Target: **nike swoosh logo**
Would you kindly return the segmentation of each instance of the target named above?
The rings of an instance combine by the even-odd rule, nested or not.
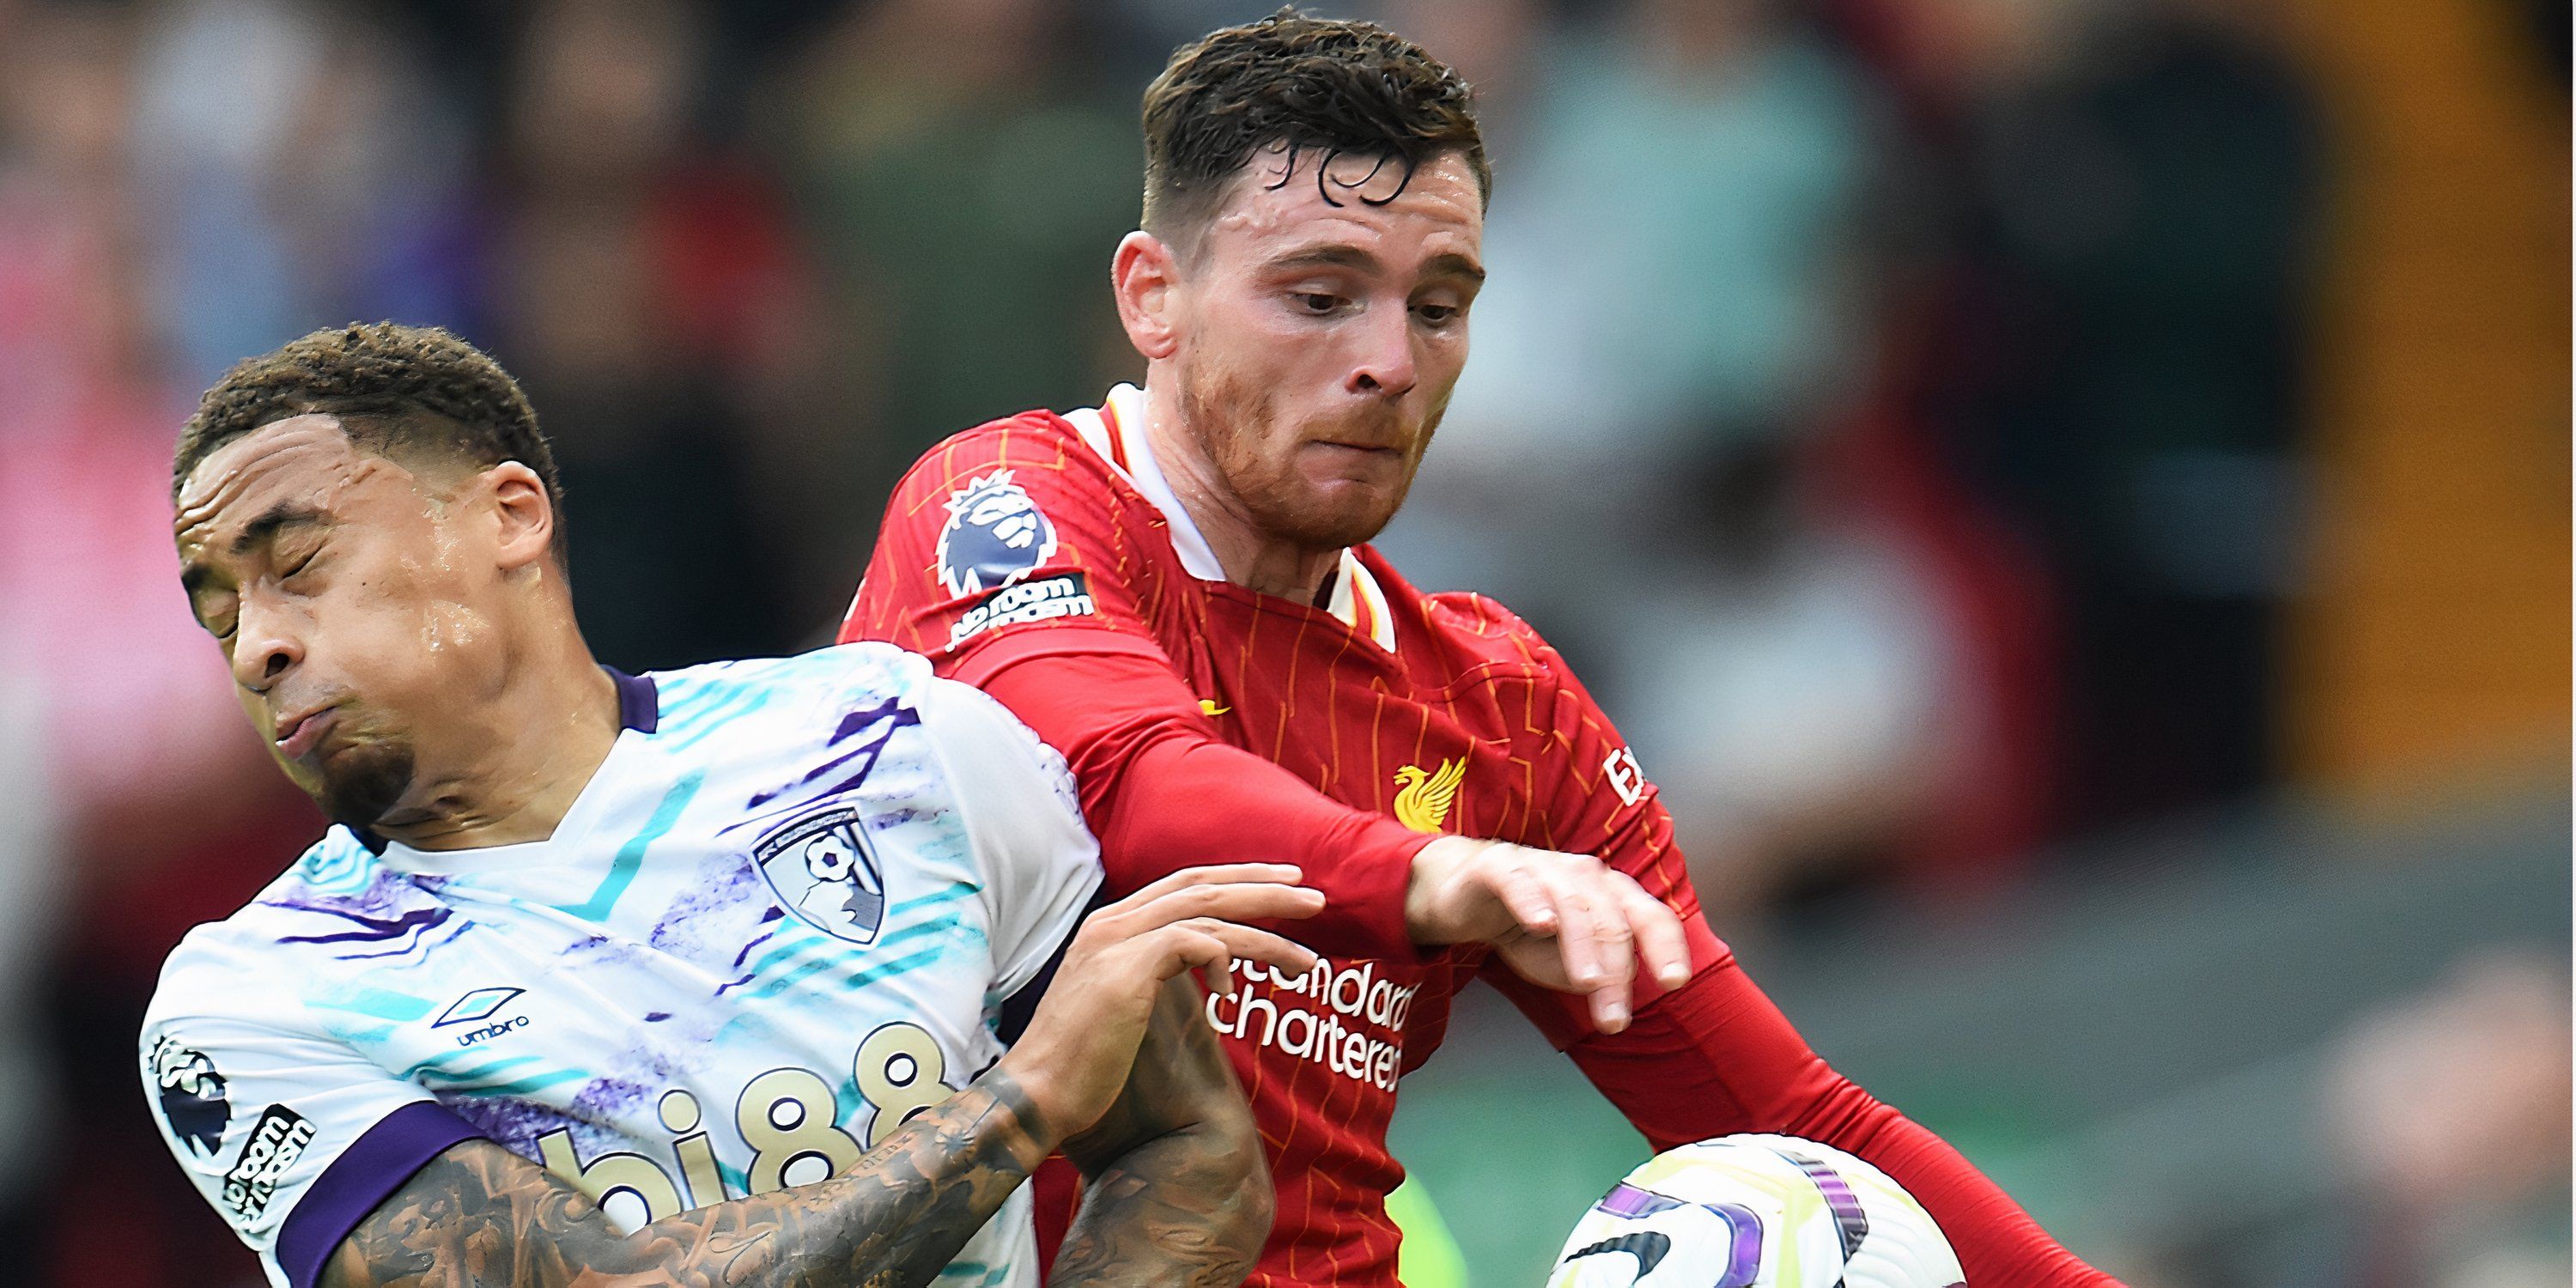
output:
[[[1200,709],[1204,715],[1211,717],[1221,716],[1228,713],[1233,709],[1229,706],[1221,706],[1215,700],[1202,698],[1199,702]]]
[[[1564,1259],[1570,1261],[1589,1256],[1619,1253],[1627,1253],[1635,1257],[1638,1263],[1637,1278],[1641,1279],[1653,1272],[1671,1250],[1671,1239],[1662,1233],[1649,1231],[1629,1234],[1597,1242],[1570,1255]]]

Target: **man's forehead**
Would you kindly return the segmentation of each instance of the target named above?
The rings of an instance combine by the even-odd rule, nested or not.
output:
[[[173,526],[183,545],[202,541],[227,522],[240,523],[265,509],[265,503],[286,492],[301,492],[319,502],[329,480],[346,478],[358,467],[360,454],[335,417],[324,414],[305,414],[276,421],[218,446],[192,469],[179,489]]]
[[[1332,152],[1308,147],[1292,154],[1276,148],[1257,153],[1234,180],[1235,188],[1211,230],[1218,236],[1239,239],[1267,255],[1290,243],[1330,239],[1375,242],[1424,240],[1426,253],[1474,249],[1482,231],[1482,192],[1471,168],[1459,152],[1442,152],[1411,168],[1401,157]]]

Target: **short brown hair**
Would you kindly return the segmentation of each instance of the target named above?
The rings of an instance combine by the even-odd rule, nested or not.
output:
[[[1443,151],[1460,151],[1477,177],[1481,197],[1490,197],[1491,176],[1467,81],[1415,44],[1370,22],[1306,17],[1287,6],[1260,21],[1218,30],[1178,50],[1144,94],[1145,179],[1142,226],[1160,239],[1186,244],[1215,212],[1231,178],[1262,148],[1286,147],[1291,169],[1301,151],[1321,150],[1326,161],[1343,152],[1400,160],[1407,174]],[[1328,202],[1336,202],[1318,170],[1318,184]]]
[[[557,467],[528,400],[516,381],[490,357],[444,328],[352,323],[343,328],[319,329],[266,354],[240,361],[206,392],[179,437],[173,464],[173,497],[203,459],[225,443],[280,420],[307,414],[333,415],[353,442],[379,453],[393,447],[441,452],[484,468],[515,460],[539,475],[557,517],[554,553],[562,561],[562,496]]]

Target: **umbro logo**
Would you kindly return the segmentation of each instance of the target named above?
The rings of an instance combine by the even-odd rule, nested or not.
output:
[[[473,990],[460,997],[432,1022],[433,1029],[465,1024],[477,1024],[477,1027],[456,1035],[458,1046],[470,1046],[505,1034],[530,1023],[530,1017],[523,1015],[499,1018],[498,1013],[526,991],[522,988],[498,986]]]

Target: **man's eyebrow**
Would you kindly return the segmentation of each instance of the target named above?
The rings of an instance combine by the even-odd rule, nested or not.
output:
[[[1435,256],[1425,264],[1425,274],[1429,276],[1461,276],[1480,283],[1486,279],[1486,271],[1475,260],[1461,253],[1451,252]]]
[[[1379,267],[1379,260],[1369,252],[1356,246],[1338,244],[1311,247],[1285,255],[1270,262],[1269,267],[1275,270],[1293,270],[1328,267],[1374,270]]]
[[[1372,253],[1360,247],[1344,244],[1313,247],[1291,253],[1270,262],[1268,267],[1274,271],[1292,271],[1314,268],[1346,268],[1361,271],[1374,271],[1381,267],[1380,262]],[[1456,251],[1433,256],[1424,266],[1425,276],[1458,276],[1480,283],[1486,278],[1486,271],[1473,259]]]
[[[323,525],[328,517],[325,511],[308,503],[282,499],[246,525],[230,544],[230,553],[240,555],[288,530]]]

